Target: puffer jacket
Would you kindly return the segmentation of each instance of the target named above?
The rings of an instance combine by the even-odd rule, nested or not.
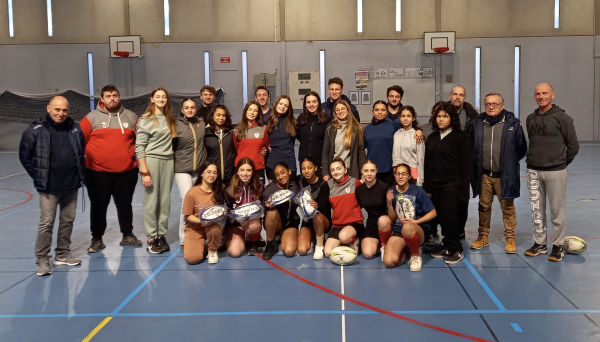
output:
[[[194,171],[206,161],[207,157],[206,147],[204,142],[206,122],[194,118],[191,121],[183,115],[176,119],[177,137],[172,139],[174,152],[175,164],[174,168],[176,173],[182,173]],[[194,160],[196,160],[196,164],[194,166]],[[194,150],[196,155],[194,159]]]

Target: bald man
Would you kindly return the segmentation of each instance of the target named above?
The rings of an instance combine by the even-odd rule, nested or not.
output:
[[[541,83],[535,89],[534,95],[538,108],[527,117],[526,123],[529,139],[529,149],[526,156],[528,185],[530,195],[532,216],[534,245],[524,253],[531,257],[548,253],[547,242],[546,197],[548,197],[552,218],[553,231],[552,240],[552,250],[548,260],[557,262],[562,261],[564,254],[563,246],[566,234],[566,202],[567,166],[573,161],[579,150],[579,144],[572,118],[566,114],[564,110],[552,103],[555,96],[552,86],[546,83]]]
[[[40,209],[40,220],[35,247],[38,268],[37,275],[42,276],[51,274],[49,255],[52,243],[53,230],[57,209],[60,205],[59,221],[55,254],[54,265],[76,266],[82,262],[71,255],[70,241],[77,204],[77,191],[85,182],[84,139],[80,126],[73,119],[68,117],[69,109],[69,102],[63,96],[55,96],[47,106],[47,114],[32,123],[25,131],[22,136],[19,148],[19,156],[21,163],[34,182],[34,186],[39,193]]]

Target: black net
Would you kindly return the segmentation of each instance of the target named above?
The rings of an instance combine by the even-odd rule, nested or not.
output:
[[[29,124],[47,112],[46,108],[52,97],[59,95],[65,97],[69,103],[69,114],[75,121],[79,121],[92,110],[90,108],[95,108],[99,100],[99,97],[91,97],[88,95],[70,90],[62,93],[43,95],[34,95],[15,93],[8,91],[0,92],[0,127],[10,123],[20,123]],[[127,109],[131,110],[139,116],[143,114],[147,108],[149,103],[150,93],[130,97],[121,97],[121,104]],[[198,93],[170,93],[172,108],[175,115],[180,112],[181,107],[184,100],[191,98],[200,104],[200,98]],[[225,94],[222,89],[218,89],[216,94],[215,103],[219,103],[224,104],[224,98]]]

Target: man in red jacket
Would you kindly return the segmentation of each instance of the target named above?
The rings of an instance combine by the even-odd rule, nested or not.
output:
[[[135,152],[135,144],[137,115],[121,106],[119,90],[113,85],[106,85],[101,92],[101,98],[96,109],[88,114],[80,123],[86,143],[85,156],[86,176],[89,196],[91,204],[90,215],[90,227],[92,235],[92,240],[88,253],[95,253],[106,247],[102,239],[107,226],[106,215],[108,206],[112,197],[116,207],[118,220],[123,238],[119,245],[124,246],[139,246],[143,244],[133,233],[133,222],[132,200],[138,177],[139,170]]]

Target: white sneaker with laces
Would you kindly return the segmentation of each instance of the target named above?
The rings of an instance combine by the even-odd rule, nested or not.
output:
[[[380,249],[381,259],[383,263],[384,260],[384,256],[385,246],[381,246]]]
[[[422,267],[422,258],[418,255],[412,255],[409,262],[410,267],[410,271],[415,272],[421,271]]]
[[[325,248],[322,246],[316,246],[314,247],[313,260],[319,260],[323,259],[324,255],[323,249]]]
[[[208,263],[210,264],[214,264],[218,263],[219,259],[217,253],[218,252],[210,252],[209,250],[208,255]]]

